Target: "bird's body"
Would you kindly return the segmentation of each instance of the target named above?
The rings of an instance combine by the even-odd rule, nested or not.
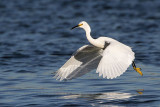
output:
[[[98,75],[101,76],[103,75],[103,78],[112,79],[117,77],[124,73],[127,69],[133,62],[135,58],[134,53],[130,47],[114,39],[107,37],[100,37],[96,39],[93,39],[90,34],[91,30],[89,25],[85,21],[81,21],[78,26],[73,27],[73,28],[80,27],[84,29],[86,33],[86,36],[88,40],[92,45],[85,45],[78,49],[75,54],[73,54],[71,58],[58,70],[56,75],[54,76],[58,79],[63,80],[68,80],[79,77],[91,71],[92,70],[97,68],[96,72],[100,74]],[[142,73],[139,68],[136,68],[136,66],[133,66],[133,67],[136,71],[142,75]]]

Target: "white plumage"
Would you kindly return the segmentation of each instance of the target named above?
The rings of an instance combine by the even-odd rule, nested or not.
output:
[[[102,55],[103,56],[99,64],[96,72],[99,73],[99,76],[103,75],[103,78],[112,79],[117,77],[118,76],[119,76],[124,73],[131,64],[134,59],[134,52],[132,52],[131,48],[125,45],[124,45],[121,43],[112,39],[108,42],[110,42],[110,44],[104,51]],[[107,40],[111,38],[105,38],[106,37],[102,38]]]
[[[92,70],[97,69],[96,72],[99,73],[99,76],[103,76],[103,78],[112,79],[117,77],[124,73],[134,60],[134,53],[129,46],[127,46],[111,38],[107,37],[101,37],[97,39],[93,39],[90,34],[91,30],[89,25],[84,21],[82,21],[76,26],[72,28],[80,27],[84,29],[86,32],[86,36],[88,40],[92,45],[85,45],[78,49],[71,57],[56,73],[55,78],[61,80],[68,80],[76,78],[81,76],[91,71]],[[136,67],[135,70],[137,69]]]

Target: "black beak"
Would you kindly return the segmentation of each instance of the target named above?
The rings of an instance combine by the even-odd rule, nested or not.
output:
[[[78,25],[73,27],[72,26],[71,30],[80,26]]]

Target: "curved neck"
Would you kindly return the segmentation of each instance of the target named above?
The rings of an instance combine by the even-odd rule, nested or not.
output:
[[[93,45],[100,48],[103,48],[103,46],[101,46],[99,42],[95,39],[92,38],[90,34],[91,30],[90,31],[90,26],[88,30],[86,29],[85,28],[86,34],[86,36],[89,42]]]
[[[85,30],[86,32],[86,36],[88,40],[91,44],[95,46],[96,45],[94,45],[96,41],[95,42],[95,38],[94,40],[90,34],[90,31]]]

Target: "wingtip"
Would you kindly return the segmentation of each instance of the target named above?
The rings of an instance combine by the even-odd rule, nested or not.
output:
[[[57,74],[56,75],[51,78],[53,78],[57,80],[57,81],[61,81],[65,80],[66,82],[66,79],[61,77]]]

